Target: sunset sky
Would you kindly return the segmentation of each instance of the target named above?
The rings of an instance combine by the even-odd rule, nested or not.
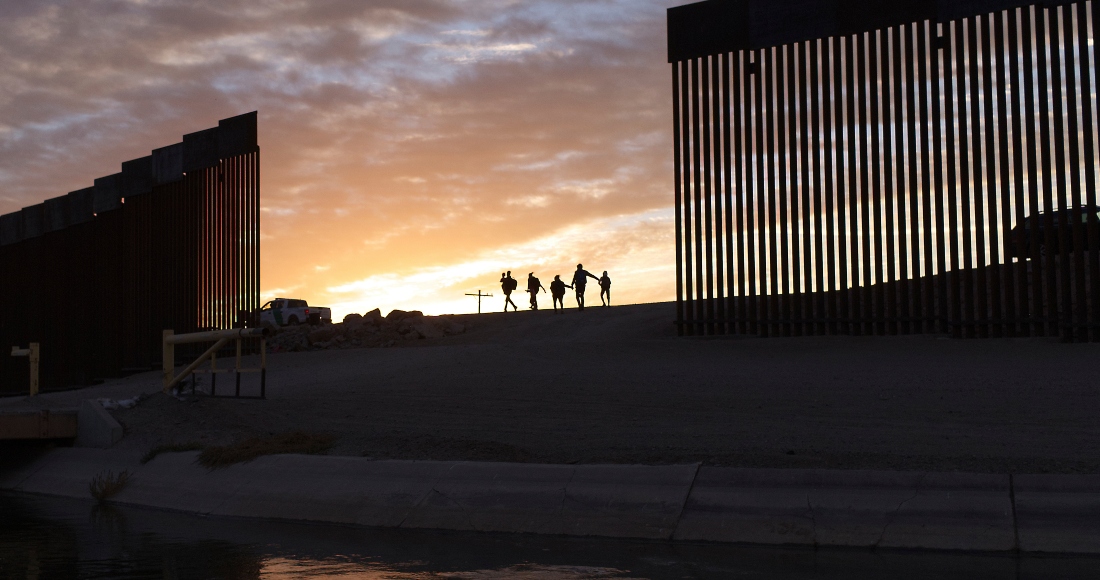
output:
[[[262,169],[262,297],[298,297],[333,307],[335,316],[381,308],[419,309],[431,314],[474,312],[478,303],[464,292],[492,291],[487,309],[500,308],[499,274],[508,269],[522,282],[531,270],[548,286],[555,273],[567,279],[579,261],[595,274],[609,270],[617,303],[662,301],[674,298],[671,75],[666,59],[665,8],[686,2],[675,0],[101,0],[80,2],[0,1],[0,214],[90,185],[94,178],[119,171],[119,164],[239,113],[259,110]]]

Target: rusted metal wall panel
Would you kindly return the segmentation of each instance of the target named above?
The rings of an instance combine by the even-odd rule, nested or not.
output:
[[[748,333],[761,335],[949,333],[956,337],[1059,336],[1068,341],[1100,340],[1100,214],[1094,189],[1100,176],[1100,104],[1094,94],[1100,60],[1094,41],[1100,2],[965,0],[937,2],[870,3],[853,0],[802,0],[792,3],[714,0],[669,10],[670,50],[675,89],[678,325],[682,334]]]
[[[259,150],[256,137],[256,114],[225,120],[192,142],[189,172],[184,176],[184,143],[158,149],[152,155],[123,163],[121,173],[95,180],[95,185],[0,218],[0,300],[19,306],[0,311],[0,348],[41,342],[41,387],[44,391],[88,385],[104,379],[159,366],[161,330],[171,328],[178,333],[240,325],[259,304]],[[11,394],[27,390],[26,360],[0,357],[0,392]],[[182,348],[177,356],[193,354]]]

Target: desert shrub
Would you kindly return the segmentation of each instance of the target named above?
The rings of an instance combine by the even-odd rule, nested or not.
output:
[[[103,472],[95,476],[89,484],[89,490],[92,496],[100,503],[104,503],[112,497],[116,495],[124,489],[129,480],[130,474],[128,471],[124,470],[116,475],[111,471]]]
[[[332,447],[336,439],[333,435],[296,431],[264,437],[254,437],[228,446],[212,446],[205,448],[199,456],[198,462],[209,469],[213,469],[250,461],[263,455],[284,454],[321,454]]]

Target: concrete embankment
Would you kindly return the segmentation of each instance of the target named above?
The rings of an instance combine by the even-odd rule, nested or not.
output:
[[[196,465],[196,453],[163,454],[144,466],[132,452],[75,448],[55,450],[24,466],[0,474],[0,490],[89,499],[89,482],[99,473],[130,471],[129,484],[112,501],[122,504],[214,516],[319,522],[360,526],[747,543],[948,550],[1100,553],[1100,476],[1047,475],[1019,476],[973,474],[719,468],[698,466],[552,465],[463,462],[379,461],[352,457],[280,455],[263,457],[249,463],[211,471]]]

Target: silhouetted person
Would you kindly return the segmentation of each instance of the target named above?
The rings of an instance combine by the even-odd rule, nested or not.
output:
[[[537,299],[537,295],[540,289],[543,291],[547,290],[541,285],[541,283],[538,278],[534,277],[533,273],[529,273],[527,293],[528,291],[530,294],[530,308],[533,310],[538,310]]]
[[[598,280],[595,276],[583,269],[583,265],[578,263],[577,269],[574,273],[572,281],[572,285],[575,290],[579,310],[583,310],[584,306],[584,295],[587,278]]]
[[[515,303],[511,300],[510,296],[511,292],[518,288],[518,281],[511,277],[511,273],[509,270],[506,275],[502,273],[501,283],[501,287],[505,297],[504,312],[507,312],[508,305],[511,304],[515,312],[519,310]]]
[[[602,277],[598,279],[601,290],[600,296],[604,307],[610,307],[610,294],[611,280],[608,275],[608,271],[604,271]],[[606,295],[606,301],[604,300]]]
[[[562,310],[564,310],[564,302],[565,288],[573,288],[568,286],[560,279],[560,275],[555,275],[554,279],[551,283],[550,291],[552,295],[554,308],[556,312],[560,303]]]

